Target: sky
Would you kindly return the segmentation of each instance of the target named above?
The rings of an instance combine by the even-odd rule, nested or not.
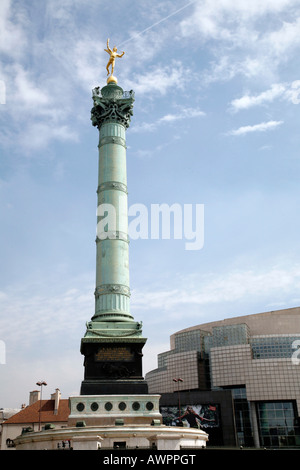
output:
[[[181,239],[157,237],[130,239],[130,269],[131,311],[136,321],[143,321],[143,335],[147,338],[143,360],[144,374],[157,367],[157,354],[170,348],[170,334],[187,327],[228,318],[300,306],[299,182],[300,164],[299,106],[300,102],[300,0],[139,0],[116,0],[112,3],[96,0],[1,0],[0,7],[0,312],[0,408],[17,408],[27,401],[38,380],[46,380],[45,399],[59,387],[64,398],[78,394],[84,371],[80,345],[86,323],[93,316],[96,260],[96,199],[98,160],[98,130],[91,124],[92,88],[106,85],[106,39],[126,54],[116,61],[115,74],[122,89],[135,91],[134,113],[127,134],[128,205],[146,207],[150,215],[153,204],[192,208],[196,227],[196,207],[203,207],[204,213],[201,234],[203,242],[198,249],[187,249],[185,233]]]

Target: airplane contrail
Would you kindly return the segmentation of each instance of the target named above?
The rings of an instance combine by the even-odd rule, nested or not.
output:
[[[169,18],[175,15],[192,4],[196,3],[199,0],[193,0],[182,7],[173,12],[160,20],[156,22],[142,31],[138,33],[121,43],[118,47],[120,47],[132,40],[135,39],[140,36],[147,31],[148,31],[159,24],[160,24],[165,21]]]

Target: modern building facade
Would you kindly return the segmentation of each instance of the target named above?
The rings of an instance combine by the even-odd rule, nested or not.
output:
[[[158,355],[158,368],[150,372],[146,376],[150,393],[168,394],[171,392],[192,390],[204,391],[231,390],[233,402],[236,441],[237,445],[260,447],[289,447],[300,446],[300,348],[300,307],[237,317],[195,326],[179,331],[171,336],[171,350]],[[179,377],[182,381],[173,381]]]

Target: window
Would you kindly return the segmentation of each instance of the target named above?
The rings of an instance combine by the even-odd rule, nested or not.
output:
[[[116,449],[125,449],[126,447],[126,441],[122,441],[118,442],[114,442],[113,444],[113,448]]]
[[[299,427],[296,423],[295,403],[292,401],[287,401],[285,402],[261,402],[257,403],[257,415],[260,435],[261,445],[269,447],[300,446],[300,431]]]
[[[277,336],[269,335],[271,336],[252,337],[250,341],[253,355],[253,359],[283,358],[291,358],[294,351],[293,342],[298,339],[299,341],[299,335],[297,336],[288,335],[284,336]]]

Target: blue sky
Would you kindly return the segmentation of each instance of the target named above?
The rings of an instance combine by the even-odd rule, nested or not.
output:
[[[5,346],[5,364],[0,364],[0,407],[15,407],[28,402],[28,395],[38,380],[46,380],[48,397],[58,386],[64,398],[78,393],[83,376],[83,359],[79,350],[86,323],[94,313],[97,158],[98,132],[91,124],[92,88],[105,86],[107,55],[104,51],[107,38],[126,54],[116,64],[116,75],[122,89],[135,91],[134,114],[127,135],[127,156],[129,204],[181,204],[204,204],[204,247],[200,250],[185,250],[185,240],[130,240],[131,310],[136,320],[143,322],[143,333],[148,339],[144,352],[144,373],[156,367],[158,353],[169,349],[169,335],[183,328],[229,317],[298,306],[300,302],[299,200],[300,8],[299,0],[199,0],[191,2],[180,0],[117,0],[113,3],[93,0],[2,0],[0,6],[0,153],[0,219],[1,223],[0,318],[0,339]]]

